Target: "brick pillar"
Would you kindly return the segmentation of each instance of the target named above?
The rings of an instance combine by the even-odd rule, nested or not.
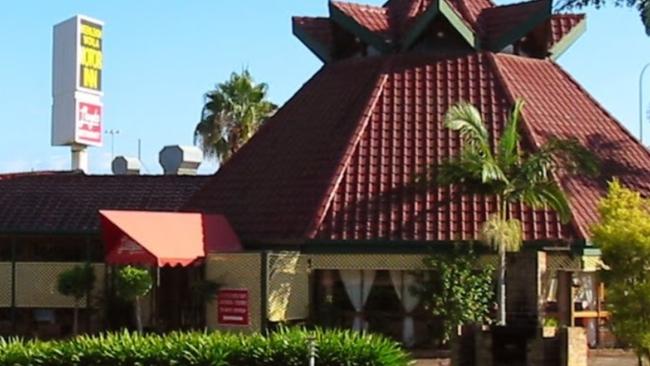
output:
[[[588,362],[588,351],[586,334],[584,328],[580,327],[570,327],[566,328],[562,328],[560,335],[560,366],[587,366]]]

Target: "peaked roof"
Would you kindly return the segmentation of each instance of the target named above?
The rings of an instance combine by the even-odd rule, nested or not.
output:
[[[50,233],[54,232],[71,233],[98,233],[100,224],[98,210],[103,209],[129,209],[159,211],[177,211],[187,199],[210,178],[205,176],[140,176],[86,175],[80,172],[67,172],[44,172],[9,174],[0,175],[0,233]]]
[[[512,207],[512,215],[522,221],[526,240],[564,240],[587,239],[589,225],[596,220],[596,201],[605,191],[607,178],[616,175],[630,187],[650,195],[650,154],[553,61],[485,52],[453,57],[410,54],[346,60],[324,66],[191,200],[187,208],[225,214],[244,241],[281,242],[303,242],[307,240],[384,240],[443,241],[475,238],[478,227],[495,208],[494,198],[460,194],[454,187],[423,191],[413,188],[413,178],[429,166],[457,153],[461,145],[459,136],[442,127],[442,115],[456,102],[466,100],[479,107],[493,136],[501,130],[515,98],[524,98],[527,102],[523,115],[524,147],[535,149],[551,136],[576,137],[605,161],[604,176],[596,180],[574,177],[559,177],[570,198],[574,217],[570,224],[562,225],[554,212]]]
[[[324,62],[331,62],[359,54],[367,54],[369,46],[376,52],[385,54],[413,48],[422,43],[439,42],[440,32],[429,32],[441,21],[449,24],[465,41],[468,46],[476,51],[487,50],[498,52],[511,45],[539,58],[561,54],[581,33],[571,34],[573,29],[580,26],[581,15],[551,14],[551,0],[537,0],[500,6],[496,6],[489,0],[390,0],[382,6],[373,6],[340,1],[330,1],[330,18],[315,18],[295,17],[293,21],[294,34]],[[559,49],[552,48],[561,45]]]
[[[650,196],[650,153],[553,61],[584,29],[583,15],[551,15],[549,0],[539,0],[497,7],[488,0],[391,0],[379,8],[332,1],[329,18],[294,18],[294,32],[327,63],[306,83],[214,177],[192,197],[184,209],[225,214],[245,244],[250,242],[299,244],[310,240],[335,241],[433,242],[476,239],[478,228],[497,207],[494,197],[463,194],[456,186],[427,189],[413,185],[416,177],[431,167],[459,153],[462,144],[459,135],[443,127],[443,116],[452,105],[466,100],[480,109],[491,136],[498,136],[517,97],[527,101],[522,118],[523,148],[532,152],[551,137],[575,137],[603,160],[603,175],[597,179],[560,175],[556,177],[569,196],[573,217],[569,224],[561,224],[555,212],[519,206],[511,207],[511,215],[522,222],[526,241],[587,241],[590,226],[596,219],[597,199],[605,193],[607,180],[615,175],[630,187]]]

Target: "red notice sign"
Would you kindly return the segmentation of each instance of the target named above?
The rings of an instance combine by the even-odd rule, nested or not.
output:
[[[218,293],[217,300],[218,324],[223,325],[237,325],[244,326],[249,325],[249,296],[248,289],[221,289]]]

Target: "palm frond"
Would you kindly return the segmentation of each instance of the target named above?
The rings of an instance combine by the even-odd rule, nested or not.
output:
[[[558,185],[553,181],[547,181],[545,182],[539,182],[535,184],[528,185],[521,193],[521,200],[526,204],[534,208],[541,208],[548,206],[558,213],[558,215],[562,223],[567,223],[571,217],[571,209],[567,197]]]
[[[505,170],[509,170],[517,161],[519,157],[518,145],[520,137],[518,128],[521,112],[524,105],[524,101],[518,98],[508,120],[499,142],[498,159],[500,166]]]
[[[598,159],[591,151],[586,148],[575,138],[564,139],[552,138],[541,147],[539,151],[529,156],[528,160],[536,160],[545,165],[546,170],[550,171],[557,170],[563,170],[570,174],[585,174],[590,176],[594,176],[598,174],[600,164]]]
[[[499,252],[516,252],[521,248],[522,242],[522,236],[521,221],[513,219],[505,220],[495,214],[490,216],[482,225],[480,231],[480,238],[483,242]]]
[[[450,129],[459,132],[464,144],[463,144],[460,161],[467,167],[466,172],[474,177],[479,177],[483,183],[487,183],[495,181],[507,181],[506,176],[492,153],[489,142],[488,132],[483,122],[479,111],[469,103],[461,102],[451,107],[445,116],[445,126]]]
[[[488,139],[488,132],[483,122],[479,111],[472,105],[466,102],[461,102],[451,107],[445,115],[444,122],[445,127],[459,132],[463,140],[468,144],[480,146],[489,146]]]

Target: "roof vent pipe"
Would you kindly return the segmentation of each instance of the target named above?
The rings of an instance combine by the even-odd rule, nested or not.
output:
[[[203,159],[203,152],[197,147],[191,146],[170,145],[172,146],[166,146],[159,152],[159,161],[164,171],[164,175],[196,175],[199,166]]]
[[[140,175],[141,164],[138,158],[122,156],[118,156],[113,159],[111,166],[113,174],[118,175]]]

